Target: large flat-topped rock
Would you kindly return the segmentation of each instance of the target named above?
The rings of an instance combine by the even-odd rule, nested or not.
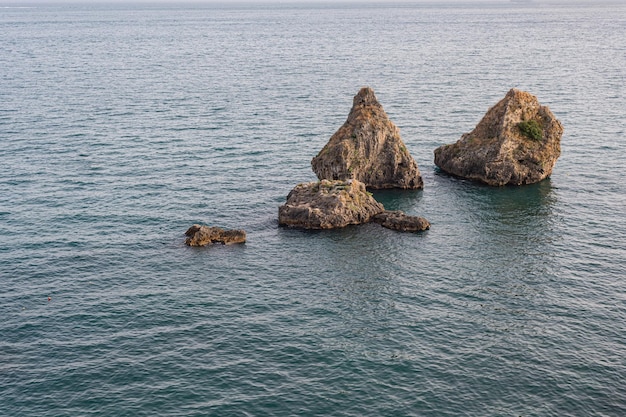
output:
[[[367,223],[375,215],[382,212],[384,208],[382,204],[378,202],[367,192],[364,184],[355,180],[342,181],[338,180],[334,181],[324,180],[317,182],[298,184],[289,194],[285,205],[279,206],[279,224],[310,229],[327,229],[344,227],[349,225]]]

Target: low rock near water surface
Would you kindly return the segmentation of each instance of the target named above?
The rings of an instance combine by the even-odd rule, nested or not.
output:
[[[386,228],[403,232],[415,232],[427,230],[430,228],[430,223],[425,218],[417,216],[410,216],[401,211],[385,211],[376,215],[372,219],[372,221],[377,223]]]
[[[366,223],[376,214],[381,213],[384,209],[383,205],[375,200],[371,194],[367,192],[364,184],[356,180],[337,180],[333,181],[324,180],[317,182],[299,184],[288,194],[286,204],[279,207],[279,225],[298,227],[309,229],[328,229],[344,227],[350,225]]]
[[[409,153],[400,136],[399,130],[389,119],[382,106],[378,101],[372,89],[364,86],[354,98],[353,105],[346,122],[337,131],[315,158],[311,161],[312,169],[320,180],[340,180],[355,179],[365,184],[367,188],[378,189],[390,188],[413,189],[423,188],[423,181],[416,162]]]
[[[188,246],[205,246],[215,243],[228,244],[245,243],[246,239],[246,233],[242,230],[225,230],[221,228],[195,224],[187,230],[185,234],[187,238],[185,242]]]
[[[560,141],[564,128],[547,106],[540,105],[537,98],[528,92],[512,89],[507,93],[505,97],[488,111],[472,132],[463,134],[456,143],[442,146],[434,151],[436,165],[444,171],[457,176],[486,183],[495,186],[529,184],[541,181],[550,175],[560,154]]]

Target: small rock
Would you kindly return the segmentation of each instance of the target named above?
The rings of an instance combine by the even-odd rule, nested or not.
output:
[[[416,189],[423,188],[423,181],[416,162],[408,151],[400,136],[399,130],[388,117],[382,106],[378,101],[372,89],[364,86],[354,98],[353,105],[346,122],[341,126],[315,158],[311,161],[312,169],[320,180],[339,180],[356,179],[372,189],[396,188],[405,189]]]
[[[374,216],[373,215],[372,221],[377,223],[386,228],[403,232],[417,232],[426,230],[430,228],[430,223],[426,219],[422,217],[406,215],[403,211],[385,211]]]
[[[279,225],[298,227],[309,229],[324,229],[339,228],[354,224],[361,224],[369,222],[371,217],[383,211],[383,205],[375,200],[366,190],[365,185],[357,180],[335,181],[324,180],[317,182],[298,184],[289,194],[285,205],[279,206]]]
[[[246,239],[246,233],[242,230],[225,230],[221,228],[195,224],[184,233],[187,237],[185,243],[189,246],[204,246],[215,243],[228,244],[245,243]]]
[[[434,163],[444,171],[457,176],[482,182],[494,186],[531,184],[541,181],[550,175],[560,154],[560,141],[564,128],[547,106],[541,106],[534,95],[512,88],[504,98],[489,110],[473,131],[463,134],[456,143],[441,146],[434,151]]]

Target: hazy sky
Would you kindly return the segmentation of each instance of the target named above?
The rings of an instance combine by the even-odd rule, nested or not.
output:
[[[474,3],[478,2],[497,3],[508,3],[512,0],[0,0],[0,5],[5,4],[9,4],[16,5],[42,3],[46,4],[53,3],[57,4],[72,3],[176,3],[219,3],[223,4],[234,3],[281,3],[285,4],[292,3],[458,3],[469,2]],[[591,0],[530,0],[535,3],[575,3],[588,2]],[[626,0],[603,0],[603,2],[615,3],[626,2]]]
[[[266,3],[284,4],[295,3],[352,3],[356,4],[391,3],[472,3],[480,2],[487,3],[510,3],[512,0],[0,0],[0,6],[23,6],[41,4],[77,4],[81,3],[86,4],[121,3],[164,4],[171,3],[190,4],[215,3],[224,4]],[[530,0],[534,3],[541,4],[574,4],[588,2],[593,0]],[[602,2],[609,3],[617,3],[626,2],[626,0],[602,0]]]
[[[285,4],[292,3],[443,3],[482,2],[499,3],[511,1],[509,0],[0,0],[0,4],[4,4],[8,3],[13,4],[53,3],[57,4],[68,3],[159,3],[219,3],[223,4],[234,3],[281,3]],[[547,0],[552,2],[555,0]]]

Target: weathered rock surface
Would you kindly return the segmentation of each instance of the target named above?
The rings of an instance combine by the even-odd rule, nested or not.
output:
[[[394,188],[409,189],[423,188],[423,182],[417,164],[408,151],[400,136],[399,130],[389,119],[381,104],[377,100],[372,89],[364,86],[354,98],[353,106],[346,121],[311,162],[313,170],[320,180],[339,180],[356,179],[372,189]]]
[[[323,229],[340,228],[349,225],[367,223],[375,215],[382,212],[384,208],[382,204],[378,202],[367,192],[364,184],[356,180],[336,181],[322,180],[323,181],[299,184],[288,194],[286,204],[279,207],[279,225],[299,227],[309,229]]]
[[[489,110],[473,131],[463,134],[457,143],[440,146],[434,152],[436,165],[444,171],[457,176],[486,183],[495,186],[528,184],[538,182],[549,176],[560,154],[560,141],[564,128],[547,106],[540,105],[536,97],[528,92],[513,89],[508,92],[504,98]],[[530,125],[535,127],[535,132],[530,132],[524,127]]]
[[[373,215],[372,221],[377,223],[386,228],[403,232],[417,232],[426,230],[430,228],[430,224],[426,219],[422,217],[406,215],[403,211],[385,211],[374,216]]]
[[[228,244],[245,243],[246,239],[246,233],[242,230],[225,230],[221,228],[195,224],[184,233],[187,237],[185,243],[189,246],[204,246],[215,243]]]

